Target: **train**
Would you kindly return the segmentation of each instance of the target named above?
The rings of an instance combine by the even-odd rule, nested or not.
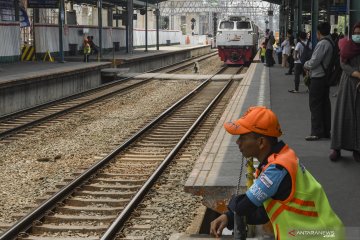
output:
[[[216,44],[218,51],[219,56],[224,63],[228,65],[249,65],[254,57],[257,51],[258,47],[259,29],[257,25],[252,21],[248,18],[241,16],[231,16],[221,20],[218,25],[216,39]]]

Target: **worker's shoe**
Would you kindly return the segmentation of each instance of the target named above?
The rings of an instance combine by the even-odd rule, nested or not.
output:
[[[329,156],[329,158],[331,161],[335,161],[339,160],[339,159],[341,156],[341,151],[339,150],[332,149],[332,151]]]
[[[353,151],[353,156],[354,160],[360,163],[360,152],[356,151]]]

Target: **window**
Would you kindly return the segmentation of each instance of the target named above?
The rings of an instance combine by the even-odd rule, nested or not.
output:
[[[221,21],[220,28],[221,29],[233,29],[234,27],[234,22],[227,21],[223,21],[222,23]]]
[[[237,22],[237,29],[251,29],[251,27],[250,22]]]

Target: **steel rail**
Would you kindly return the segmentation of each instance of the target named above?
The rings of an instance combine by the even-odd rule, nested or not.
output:
[[[142,85],[152,79],[150,78],[149,78],[126,87],[104,95],[99,97],[97,97],[75,105],[56,112],[42,117],[37,119],[23,124],[7,130],[0,132],[0,139],[4,138],[14,133],[18,132],[27,128],[38,124],[45,121],[65,114],[74,110],[101,100],[108,98],[112,96],[120,93],[125,92],[141,85]]]
[[[105,99],[117,94],[127,91],[144,84],[155,78],[156,77],[151,77],[134,84],[126,87],[104,95],[84,102],[65,109],[59,111],[40,118],[27,123],[22,124],[13,128],[0,132],[0,140],[12,134],[33,126],[50,119],[63,115],[76,109],[84,106],[89,105],[100,100]],[[88,95],[94,94],[102,90],[112,86],[120,83],[125,80],[129,80],[133,77],[130,77],[122,80],[119,80],[115,83],[111,83],[111,85],[102,86],[96,89],[89,90],[89,92],[85,92],[77,94],[75,94],[79,97],[84,97]],[[68,100],[73,100],[77,97],[69,96],[67,100],[61,99],[63,100],[54,100],[53,104],[66,102]],[[170,70],[169,73],[185,67],[192,64],[192,63]],[[43,105],[42,104],[43,108],[51,104],[49,103]],[[26,112],[31,110],[30,109],[22,111]],[[200,60],[204,60],[206,58],[203,56],[201,57],[205,58]],[[38,108],[34,107],[34,110]]]
[[[45,216],[46,212],[54,208],[56,204],[62,201],[78,187],[79,187],[94,174],[102,168],[106,166],[113,158],[135,141],[156,124],[177,108],[203,88],[210,82],[211,78],[218,73],[215,73],[205,81],[200,84],[200,85],[178,101],[141,129],[103,159],[96,163],[75,179],[61,189],[37,208],[21,219],[5,232],[0,236],[0,240],[8,240],[16,238],[19,233],[25,232],[31,228],[33,222],[40,219]]]
[[[124,225],[126,221],[130,216],[144,197],[164,171],[171,162],[181,148],[192,133],[212,108],[215,103],[224,93],[229,87],[233,80],[232,78],[216,96],[202,113],[192,125],[180,140],[155,171],[148,179],[145,183],[120,214],[114,221],[108,229],[101,238],[101,240],[110,240],[114,239],[119,231]]]

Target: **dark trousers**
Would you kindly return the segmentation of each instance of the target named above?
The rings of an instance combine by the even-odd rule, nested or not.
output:
[[[294,80],[295,86],[295,90],[298,91],[299,91],[300,77],[303,73],[303,65],[300,63],[295,63],[294,66],[294,70],[295,76]]]
[[[291,54],[288,58],[289,68],[289,69],[288,73],[291,74],[292,74],[294,67],[294,59]]]
[[[277,52],[278,64],[282,64],[282,52],[278,53]]]
[[[321,137],[329,137],[331,128],[331,105],[329,97],[329,86],[327,86],[327,81],[325,77],[318,78],[311,78],[311,82],[309,88],[309,103],[311,114],[311,135]]]
[[[262,64],[263,63],[265,62],[265,56],[260,56]]]
[[[273,58],[273,50],[267,49],[266,50],[265,58],[266,60],[266,65],[269,66],[273,66],[275,62]]]
[[[89,62],[89,54],[84,54],[84,60],[82,61],[86,62]]]

